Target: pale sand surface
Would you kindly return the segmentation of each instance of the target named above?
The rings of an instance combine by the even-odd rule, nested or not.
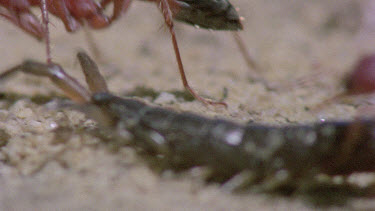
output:
[[[244,210],[309,210],[316,209],[300,200],[252,194],[236,195],[229,193],[214,185],[203,185],[201,180],[188,175],[181,178],[162,178],[150,170],[132,150],[125,148],[114,154],[107,145],[86,131],[93,127],[93,122],[85,118],[83,114],[69,109],[55,110],[57,96],[63,96],[48,80],[21,75],[0,86],[1,93],[20,93],[15,102],[8,98],[0,100],[0,119],[1,139],[8,142],[0,148],[0,210]],[[175,24],[188,79],[198,93],[218,99],[222,97],[224,88],[228,89],[228,96],[225,100],[229,106],[228,110],[206,107],[196,101],[188,102],[172,96],[171,100],[161,97],[151,103],[184,111],[191,111],[213,117],[222,117],[241,122],[251,121],[276,124],[313,122],[320,118],[335,119],[351,119],[356,113],[356,104],[351,101],[335,103],[316,113],[309,112],[308,108],[340,92],[343,87],[341,79],[350,69],[358,57],[367,51],[374,50],[375,39],[367,38],[365,43],[359,39],[360,23],[359,1],[351,0],[329,1],[282,0],[274,1],[239,0],[231,2],[241,8],[240,12],[245,18],[243,36],[249,48],[263,69],[262,75],[274,85],[284,84],[317,71],[316,66],[323,72],[321,78],[308,86],[284,89],[277,92],[267,91],[261,83],[250,83],[248,77],[248,70],[236,46],[230,33],[201,30],[182,24]],[[139,86],[150,88],[159,93],[182,89],[169,34],[155,5],[135,1],[128,13],[110,28],[93,33],[106,63],[99,65],[112,91],[119,95],[132,91]],[[2,48],[0,52],[0,71],[29,58],[45,61],[44,46],[4,21],[0,21],[0,41]],[[83,81],[75,55],[78,49],[89,49],[83,33],[66,34],[60,21],[53,20],[52,33],[53,59],[64,67],[66,71]],[[356,200],[343,207],[330,209],[375,209],[375,202],[368,200]],[[33,103],[31,95],[53,96],[48,103]],[[60,126],[72,129],[59,133],[53,130]]]

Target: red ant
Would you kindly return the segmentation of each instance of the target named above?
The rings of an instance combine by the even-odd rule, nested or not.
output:
[[[86,21],[90,27],[96,29],[108,27],[112,22],[120,17],[130,6],[131,0],[101,0],[99,3],[93,0],[0,0],[0,15],[4,17],[31,35],[38,39],[45,39],[46,45],[47,63],[52,63],[50,48],[50,44],[48,26],[48,12],[61,19],[64,24],[67,31],[72,32],[77,31]],[[186,77],[174,29],[173,19],[204,28],[216,30],[226,30],[237,31],[243,28],[241,22],[242,18],[238,15],[237,10],[226,0],[144,0],[156,3],[161,11],[165,22],[169,29],[182,82],[185,88],[198,100],[206,104],[216,105],[217,104],[226,106],[225,102],[215,102],[203,98],[192,89],[189,84]],[[256,68],[255,63],[247,51],[241,38],[235,31],[233,34],[236,42],[239,46],[241,52],[244,56],[249,67]],[[41,7],[43,24],[38,19],[29,9],[34,6]],[[103,12],[110,3],[113,3],[113,15],[109,17]],[[255,76],[253,78],[260,78]]]

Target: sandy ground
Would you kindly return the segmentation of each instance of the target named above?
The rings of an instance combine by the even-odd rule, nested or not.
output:
[[[119,95],[133,91],[138,87],[150,88],[161,95],[155,100],[143,97],[151,103],[184,111],[190,111],[206,115],[231,119],[241,122],[253,121],[274,124],[301,123],[312,122],[321,118],[332,119],[349,119],[356,115],[357,105],[353,100],[334,103],[315,113],[308,109],[343,90],[341,79],[351,68],[360,55],[373,50],[375,42],[361,27],[360,1],[350,0],[331,1],[321,0],[310,1],[298,0],[239,0],[231,2],[239,7],[241,15],[245,17],[244,30],[241,34],[262,69],[261,75],[275,86],[293,85],[296,79],[321,70],[321,77],[307,86],[299,87],[293,86],[275,91],[268,91],[263,84],[249,81],[249,72],[230,33],[201,30],[182,24],[175,25],[188,78],[193,87],[203,95],[218,99],[222,98],[224,88],[229,91],[225,101],[229,106],[228,110],[206,107],[195,101],[185,101],[177,96],[161,97],[176,90],[182,90],[169,34],[155,5],[137,1],[123,18],[107,29],[93,33],[102,54],[100,67],[112,91]],[[203,185],[201,180],[190,175],[179,178],[163,178],[151,171],[131,149],[125,148],[115,153],[103,142],[89,133],[94,123],[79,112],[68,109],[56,109],[63,96],[48,80],[21,75],[0,85],[0,93],[9,93],[0,99],[0,210],[228,210],[304,210],[317,209],[301,200],[252,194],[236,195],[227,192],[215,185]],[[0,21],[1,62],[0,70],[4,70],[29,58],[45,61],[44,46],[5,21]],[[67,34],[59,21],[53,19],[52,34],[53,59],[81,81],[84,81],[75,56],[78,49],[89,49],[83,33]],[[375,203],[368,200],[355,200],[342,207],[331,207],[331,209],[375,209]]]

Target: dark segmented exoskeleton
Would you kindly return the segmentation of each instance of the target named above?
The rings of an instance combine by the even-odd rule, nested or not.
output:
[[[150,106],[143,102],[130,98],[120,98],[109,93],[106,83],[100,74],[94,62],[84,53],[79,53],[78,57],[84,72],[90,91],[86,89],[70,76],[57,64],[46,64],[30,61],[26,62],[7,71],[0,75],[0,80],[19,71],[36,75],[48,77],[74,101],[85,105],[82,110],[99,122],[103,129],[110,131],[114,138],[128,141],[132,145],[149,155],[160,158],[161,164],[165,168],[176,170],[183,170],[198,166],[207,167],[211,173],[210,179],[222,183],[237,179],[236,186],[240,187],[249,186],[256,187],[260,190],[269,191],[286,188],[292,192],[297,190],[307,182],[319,174],[334,175],[347,175],[357,172],[375,172],[375,120],[364,120],[321,122],[309,125],[281,126],[272,126],[257,124],[251,124],[245,125],[222,119],[212,119],[198,115],[184,112],[180,113],[172,110]]]
[[[212,119],[190,113],[179,113],[166,109],[151,106],[133,99],[120,98],[107,93],[93,94],[92,103],[96,105],[110,117],[117,134],[122,134],[122,130],[130,132],[135,140],[134,144],[149,152],[164,155],[172,168],[183,169],[195,166],[209,166],[212,171],[224,181],[244,170],[253,171],[257,181],[284,170],[290,178],[296,178],[314,173],[323,173],[331,175],[346,175],[355,172],[375,171],[375,139],[374,135],[375,121],[369,121],[326,122],[309,125],[283,126],[281,127],[257,124],[244,125],[221,119]],[[360,129],[360,133],[356,130]]]
[[[240,30],[243,28],[238,14],[234,7],[226,0],[177,0],[172,3],[178,5],[177,9],[176,11],[172,11],[174,19],[197,26],[203,28],[217,30]]]

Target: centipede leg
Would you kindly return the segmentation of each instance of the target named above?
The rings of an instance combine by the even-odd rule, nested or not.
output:
[[[167,25],[169,29],[171,36],[173,45],[180,74],[181,78],[181,79],[186,90],[188,90],[193,97],[199,101],[207,105],[221,105],[227,107],[227,104],[223,102],[217,102],[205,99],[202,97],[191,88],[187,80],[184,69],[176,37],[174,29],[174,26],[172,18],[172,14],[167,0],[160,0],[160,8],[164,18],[165,22]]]

